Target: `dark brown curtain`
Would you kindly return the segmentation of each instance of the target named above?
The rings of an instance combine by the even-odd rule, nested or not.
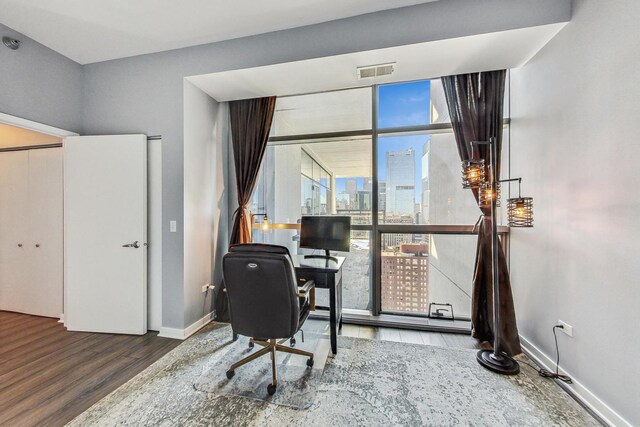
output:
[[[230,237],[230,244],[247,243],[252,241],[251,232],[250,215],[246,208],[253,193],[266,147],[275,109],[276,97],[266,97],[229,102],[230,121],[236,180],[238,206],[233,215],[233,225]],[[216,302],[216,315],[218,321],[229,321],[226,293],[219,293]],[[221,287],[224,292],[224,282]]]
[[[502,144],[503,110],[504,91],[506,70],[493,71],[441,77],[461,161],[472,158],[471,141],[488,141],[491,136],[497,138],[498,162],[495,169],[498,177],[500,176],[500,156]],[[480,341],[493,342],[493,299],[490,208],[480,208],[484,217],[479,226],[472,295],[472,335]],[[500,324],[501,336],[500,349],[513,357],[521,352],[509,275],[503,250],[500,245],[498,253],[499,269],[498,273],[500,290]],[[485,145],[475,145],[473,158],[484,159],[489,164],[489,147]],[[473,190],[474,197],[478,200],[478,190]]]

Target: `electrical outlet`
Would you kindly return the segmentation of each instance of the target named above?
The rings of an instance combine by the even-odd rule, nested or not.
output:
[[[208,284],[203,285],[201,289],[202,291],[202,293],[206,293],[210,288],[210,283],[206,283]]]
[[[563,326],[563,328],[558,328],[560,331],[571,337],[573,337],[573,327],[565,322],[561,320],[559,320],[558,323],[559,324]]]

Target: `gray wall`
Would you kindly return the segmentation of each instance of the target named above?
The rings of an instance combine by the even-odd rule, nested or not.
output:
[[[106,134],[138,132],[163,135],[163,301],[163,326],[183,328],[185,315],[180,304],[173,305],[171,301],[180,301],[183,290],[184,249],[183,242],[183,78],[187,76],[305,59],[510,29],[566,21],[570,18],[570,1],[544,0],[511,2],[502,0],[475,1],[471,0],[451,0],[374,13],[316,25],[177,50],[93,64],[85,66],[82,96],[82,114],[83,131],[88,134]],[[178,220],[178,233],[168,233],[168,220]]]
[[[82,67],[73,61],[13,30],[0,23],[0,36],[10,36],[23,42],[19,50],[13,51],[0,44],[0,112],[75,132],[81,132],[81,95]]]
[[[558,333],[562,367],[580,383],[572,386],[579,390],[584,386],[633,425],[640,425],[640,366],[637,361],[640,350],[638,327],[640,323],[640,262],[637,257],[640,232],[638,225],[640,175],[638,171],[638,120],[640,116],[640,82],[637,77],[640,66],[640,40],[637,20],[640,15],[640,1],[621,0],[607,7],[595,0],[575,1],[572,21],[529,64],[512,72],[511,174],[523,177],[522,194],[534,196],[535,227],[531,229],[513,229],[511,240],[511,268],[518,324],[522,336],[554,360],[555,348],[551,328],[560,318],[574,327],[574,338]]]
[[[215,127],[219,104],[209,96],[185,79],[184,84],[184,311],[185,315],[184,324],[189,326],[211,312],[212,291],[202,292],[202,286],[212,282],[213,268],[213,242],[218,238],[213,234],[214,225],[218,225],[219,209],[216,209],[217,187],[224,191],[224,180],[216,180],[216,172],[222,171],[223,167],[216,167],[216,163],[220,161],[215,151],[220,151],[221,146],[215,138]]]

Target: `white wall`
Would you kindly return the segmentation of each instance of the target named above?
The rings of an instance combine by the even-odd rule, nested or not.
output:
[[[211,290],[203,294],[201,286],[211,283],[213,278],[212,263],[215,238],[214,233],[214,225],[220,213],[217,203],[219,196],[216,191],[225,184],[222,180],[218,180],[223,164],[216,155],[221,148],[215,139],[215,125],[219,107],[218,103],[185,79],[184,84],[184,316],[184,325],[189,326],[212,311]]]
[[[5,124],[0,124],[0,148],[15,147],[36,145],[55,144],[62,143],[62,139],[63,138],[25,129]]]
[[[525,339],[553,359],[555,352],[551,328],[560,319],[574,326],[574,338],[559,334],[562,367],[579,382],[574,388],[585,387],[631,424],[640,425],[640,331],[640,262],[638,256],[640,229],[638,225],[640,175],[638,171],[638,121],[640,117],[640,33],[638,26],[640,3],[636,0],[621,0],[605,4],[595,0],[576,0],[571,22],[523,68],[512,72],[511,176],[523,176],[523,192],[534,197],[535,229],[511,230],[511,270],[519,330]],[[620,423],[613,413],[605,413],[612,421]]]

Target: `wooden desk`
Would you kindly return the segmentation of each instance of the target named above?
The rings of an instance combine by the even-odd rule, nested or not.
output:
[[[296,275],[300,285],[303,285],[307,280],[315,280],[315,287],[329,289],[330,297],[330,307],[328,307],[330,314],[330,332],[331,346],[333,354],[337,354],[337,335],[338,331],[342,326],[342,266],[345,260],[345,257],[335,257],[335,260],[330,260],[318,258],[305,258],[304,255],[292,255],[294,264]],[[317,306],[315,308],[327,308]]]

